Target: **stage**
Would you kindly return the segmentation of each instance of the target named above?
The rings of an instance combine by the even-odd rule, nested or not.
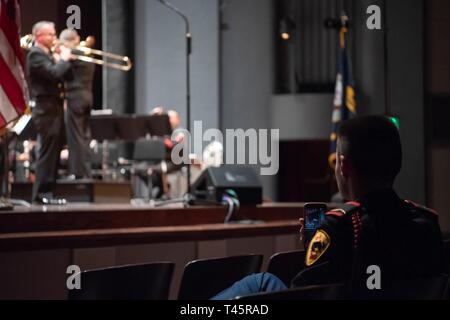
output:
[[[297,232],[299,227],[298,220],[303,215],[303,204],[268,204],[251,207],[242,207],[235,218],[235,223],[223,224],[227,211],[225,206],[195,206],[184,208],[180,205],[174,205],[156,208],[149,205],[140,205],[136,206],[119,204],[115,205],[87,204],[73,204],[65,206],[34,206],[30,208],[18,207],[13,211],[7,211],[0,213],[0,251],[46,250],[51,249],[102,247],[124,245],[168,242],[218,240],[230,238],[293,234]]]

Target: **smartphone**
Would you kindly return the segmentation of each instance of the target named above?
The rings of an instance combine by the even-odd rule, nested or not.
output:
[[[306,203],[304,206],[304,241],[306,245],[310,242],[316,231],[321,225],[325,218],[326,214],[328,210],[327,204],[323,203]]]

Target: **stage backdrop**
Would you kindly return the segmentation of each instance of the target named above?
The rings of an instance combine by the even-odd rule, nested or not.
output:
[[[184,125],[186,125],[186,82],[185,27],[183,19],[157,1],[141,0],[135,0],[136,58],[136,113],[146,113],[156,106],[163,105],[180,112]],[[218,0],[171,0],[170,2],[179,8],[190,20],[193,39],[193,52],[191,58],[191,120],[202,120],[205,128],[217,128],[219,119],[219,45]]]

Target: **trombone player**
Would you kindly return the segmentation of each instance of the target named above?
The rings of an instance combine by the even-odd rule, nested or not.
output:
[[[66,133],[69,152],[69,157],[68,166],[70,179],[82,179],[91,177],[90,151],[89,146],[91,139],[90,123],[89,125],[91,109],[93,105],[93,96],[92,91],[95,68],[95,64],[84,62],[79,60],[75,60],[70,62],[72,66],[73,77],[70,79],[66,79],[66,92],[67,106],[65,115]],[[72,48],[77,48],[80,44],[80,38],[75,29],[67,29],[61,32],[59,39],[60,43]]]
[[[70,48],[63,45],[59,47],[59,54],[55,55],[52,51],[56,38],[55,24],[48,21],[40,21],[33,26],[33,33],[34,45],[30,50],[27,57],[27,73],[31,91],[31,98],[34,102],[33,117],[37,132],[37,143],[36,180],[33,186],[33,201],[45,205],[60,205],[66,203],[65,199],[58,199],[53,196],[53,191],[56,180],[60,153],[63,145],[64,127],[64,81],[72,77],[72,71],[70,62],[73,58]]]

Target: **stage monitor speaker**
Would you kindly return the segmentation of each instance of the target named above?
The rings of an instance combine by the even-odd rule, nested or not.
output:
[[[258,175],[252,167],[233,165],[226,165],[219,167],[211,167],[206,169],[192,185],[193,195],[198,199],[218,202],[222,202],[222,197],[228,190],[232,190],[236,193],[241,205],[253,205],[262,203],[262,185]]]

